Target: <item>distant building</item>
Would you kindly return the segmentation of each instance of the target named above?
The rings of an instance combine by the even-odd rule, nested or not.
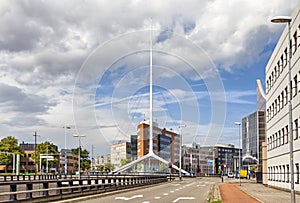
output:
[[[176,133],[171,130],[167,130],[166,128],[159,128],[155,122],[153,122],[153,152],[165,160],[177,166],[179,165],[179,159],[180,139],[180,135]],[[138,125],[137,142],[137,157],[141,157],[149,153],[149,121],[143,121]],[[161,168],[157,168],[154,170],[161,170]]]
[[[261,111],[257,111],[247,116],[242,119],[242,149],[243,165],[257,167],[255,171],[262,172],[262,142],[265,142],[266,134],[265,136],[266,131],[265,126],[265,112],[266,111],[262,110]]]
[[[114,166],[115,169],[117,169],[121,167],[121,160],[124,159],[131,159],[131,146],[130,142],[124,141],[122,141],[116,144],[113,144],[111,147],[111,162]]]
[[[93,163],[94,170],[97,170],[98,169],[100,165],[104,165],[106,163],[111,162],[111,154],[105,154],[107,155],[102,155],[94,157],[92,161]]]
[[[209,174],[214,174],[214,161],[214,147],[210,146],[204,147],[200,147],[200,145],[193,143],[192,146],[183,145],[182,148],[182,168],[187,171],[191,173],[200,175]]]
[[[138,136],[136,135],[131,135],[131,142],[130,140],[131,146],[131,158],[132,160],[136,160],[137,159],[138,143]]]
[[[24,157],[21,157],[20,160],[20,172],[36,172],[34,171],[38,170],[38,165],[35,164],[35,160],[32,158],[34,153],[35,153],[35,144],[21,142],[20,146],[24,154]]]
[[[199,169],[202,174],[213,174],[217,173],[215,161],[215,148],[212,146],[204,146],[199,148]]]
[[[199,172],[200,172],[200,146],[194,143],[192,146],[183,145],[182,148],[182,169],[183,169],[188,172],[195,174]]]
[[[73,154],[71,149],[61,149],[60,156],[60,173],[64,173],[65,169],[65,164],[67,161],[67,174],[74,174],[78,169],[78,156],[77,154]]]
[[[266,96],[262,85],[260,80],[256,80],[256,89],[257,97],[256,95],[257,101],[257,111],[265,111],[266,109]]]
[[[214,153],[215,167],[216,172],[219,173],[223,172],[223,174],[227,174],[229,172],[234,172],[238,170],[239,168],[239,164],[238,166],[239,160],[239,151],[241,151],[241,149],[237,148],[234,147],[234,145],[228,144],[216,144],[215,147]],[[240,152],[240,159],[242,156],[242,152]]]

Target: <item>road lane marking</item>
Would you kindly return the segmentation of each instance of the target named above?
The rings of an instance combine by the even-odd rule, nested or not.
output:
[[[140,197],[143,197],[143,195],[135,195],[131,197],[116,197],[115,200],[125,200],[125,201],[133,199]]]
[[[162,194],[165,196],[166,196],[169,194],[167,193]]]
[[[170,191],[170,193],[174,193],[174,191]]]
[[[193,200],[196,198],[192,197],[180,197],[171,202],[174,203],[175,203],[180,200]]]
[[[160,199],[162,197],[156,196],[158,197],[154,197],[154,199]]]

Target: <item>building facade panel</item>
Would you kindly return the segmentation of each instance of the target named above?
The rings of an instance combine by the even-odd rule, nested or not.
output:
[[[300,49],[299,51],[300,41],[298,39],[300,35],[300,18],[299,14],[300,8],[300,2],[299,2],[292,16],[291,27],[291,42],[288,38],[289,27],[286,26],[266,67],[266,116],[267,136],[266,140],[267,148],[267,155],[268,185],[288,189],[290,188],[291,168],[292,167],[294,168],[295,176],[295,190],[299,192],[300,190],[299,179],[300,145],[299,128],[298,123],[300,119],[300,94],[299,90],[300,72]],[[290,149],[289,144],[291,140],[289,134],[289,133],[293,133],[293,141],[294,167],[290,165]],[[290,41],[291,43],[291,81],[288,81],[289,67],[289,59]],[[292,104],[292,125],[290,125],[289,118],[289,100]],[[291,127],[293,131],[289,131]]]

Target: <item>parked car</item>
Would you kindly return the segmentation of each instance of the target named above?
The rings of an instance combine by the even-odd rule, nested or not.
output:
[[[234,178],[234,173],[232,172],[228,172],[228,178]]]

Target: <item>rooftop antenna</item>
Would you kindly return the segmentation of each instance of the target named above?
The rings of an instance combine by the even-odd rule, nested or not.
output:
[[[149,138],[149,150],[148,154],[144,155],[145,156],[140,157],[134,161],[133,161],[114,171],[113,173],[121,172],[126,170],[138,163],[148,158],[152,158],[151,157],[168,165],[170,164],[168,161],[160,157],[153,152],[153,51],[152,32],[152,17],[151,20],[150,41],[150,72],[150,93],[149,91],[150,97],[150,103],[149,114],[150,118],[149,129],[150,133]],[[176,166],[174,164],[170,165],[175,169],[179,171],[180,169]],[[182,172],[186,174],[190,174],[184,170],[181,169],[181,173]]]

